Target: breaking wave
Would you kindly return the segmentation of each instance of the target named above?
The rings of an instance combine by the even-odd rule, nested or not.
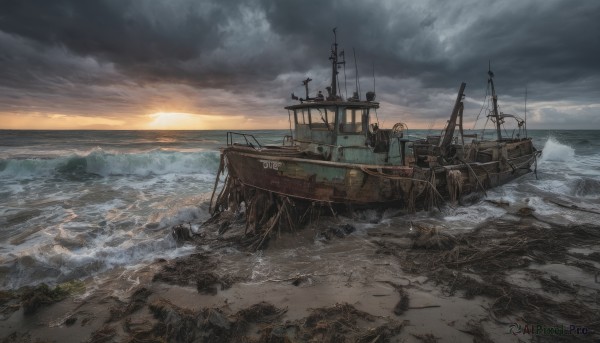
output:
[[[575,156],[575,150],[571,147],[567,145],[562,144],[552,137],[550,137],[546,142],[543,149],[542,156],[540,160],[542,162],[548,161],[563,162],[568,162],[573,160]]]
[[[41,158],[15,159],[6,159],[0,160],[0,176],[16,178],[28,178],[58,174],[77,175],[95,175],[99,176],[122,175],[135,175],[140,176],[174,174],[214,173],[218,167],[219,159],[218,152],[213,151],[191,152],[182,152],[158,150],[140,153],[110,153],[100,149],[96,149],[89,153],[82,155],[76,154],[66,157],[45,159]]]

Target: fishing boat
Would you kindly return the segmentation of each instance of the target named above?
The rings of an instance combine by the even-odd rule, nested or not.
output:
[[[461,84],[446,128],[438,135],[415,140],[408,139],[407,126],[400,121],[388,129],[381,128],[374,119],[376,112],[380,105],[375,99],[375,91],[367,92],[363,100],[356,91],[351,98],[343,98],[338,88],[338,70],[345,62],[343,52],[339,51],[334,29],[334,41],[331,47],[331,82],[326,95],[321,92],[311,98],[309,90],[310,77],[303,81],[306,93],[304,99],[292,94],[292,98],[298,102],[286,107],[291,122],[290,135],[283,137],[281,145],[263,145],[253,136],[247,133],[227,132],[227,146],[221,149],[221,164],[215,185],[215,192],[222,174],[226,174],[226,180],[216,201],[211,197],[211,213],[218,213],[226,209],[238,209],[242,203],[254,208],[254,216],[261,216],[261,202],[268,198],[276,213],[284,201],[338,205],[361,206],[386,205],[401,206],[411,211],[429,208],[444,201],[455,202],[468,193],[482,192],[530,172],[539,152],[526,135],[526,122],[516,116],[500,113],[492,73],[488,72],[492,106],[487,118],[495,124],[496,140],[484,140],[478,135],[468,135],[463,130],[463,104],[465,83]],[[517,120],[519,133],[516,137],[502,137],[502,124],[509,118]]]

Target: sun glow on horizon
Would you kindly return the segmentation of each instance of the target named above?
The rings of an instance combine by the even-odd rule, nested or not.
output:
[[[208,115],[177,112],[157,112],[146,116],[152,120],[144,125],[144,129],[159,130],[202,130],[229,129],[233,128],[238,129],[246,129],[259,128],[273,122],[265,117],[263,121],[259,121],[240,115]]]
[[[151,118],[151,122],[147,123],[146,125],[148,129],[169,130],[183,130],[206,129],[206,121],[205,116],[186,113],[172,112],[156,112],[147,116]]]
[[[285,129],[289,125],[287,116],[259,116],[212,114],[198,114],[182,112],[168,112],[158,111],[150,114],[140,114],[104,116],[99,115],[89,116],[60,113],[0,113],[0,130],[226,130],[233,129],[240,130]]]

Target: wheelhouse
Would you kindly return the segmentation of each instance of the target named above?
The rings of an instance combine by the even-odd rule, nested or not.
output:
[[[334,145],[348,145],[343,136],[351,136],[362,137],[363,143],[369,129],[371,115],[371,111],[378,108],[379,104],[374,102],[344,102],[325,101],[308,103],[286,107],[289,110],[295,125],[295,139],[298,143],[311,142]]]
[[[372,164],[395,165],[402,164],[400,144],[390,136],[390,130],[379,129],[377,123],[371,120],[375,111],[379,107],[379,103],[366,101],[315,101],[286,107],[294,124],[293,141],[303,151],[315,157],[331,161],[364,164]]]

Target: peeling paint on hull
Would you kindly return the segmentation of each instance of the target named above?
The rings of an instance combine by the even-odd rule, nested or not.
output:
[[[529,154],[511,159],[504,163],[497,161],[456,165],[434,167],[365,165],[343,163],[291,156],[280,156],[278,148],[271,152],[268,148],[260,150],[241,146],[231,146],[222,150],[228,172],[244,185],[298,199],[335,203],[366,204],[405,202],[408,196],[419,198],[427,187],[435,187],[436,192],[446,200],[453,199],[447,176],[453,170],[459,172],[460,196],[476,191],[482,191],[505,183],[529,172],[535,158],[535,153]]]

